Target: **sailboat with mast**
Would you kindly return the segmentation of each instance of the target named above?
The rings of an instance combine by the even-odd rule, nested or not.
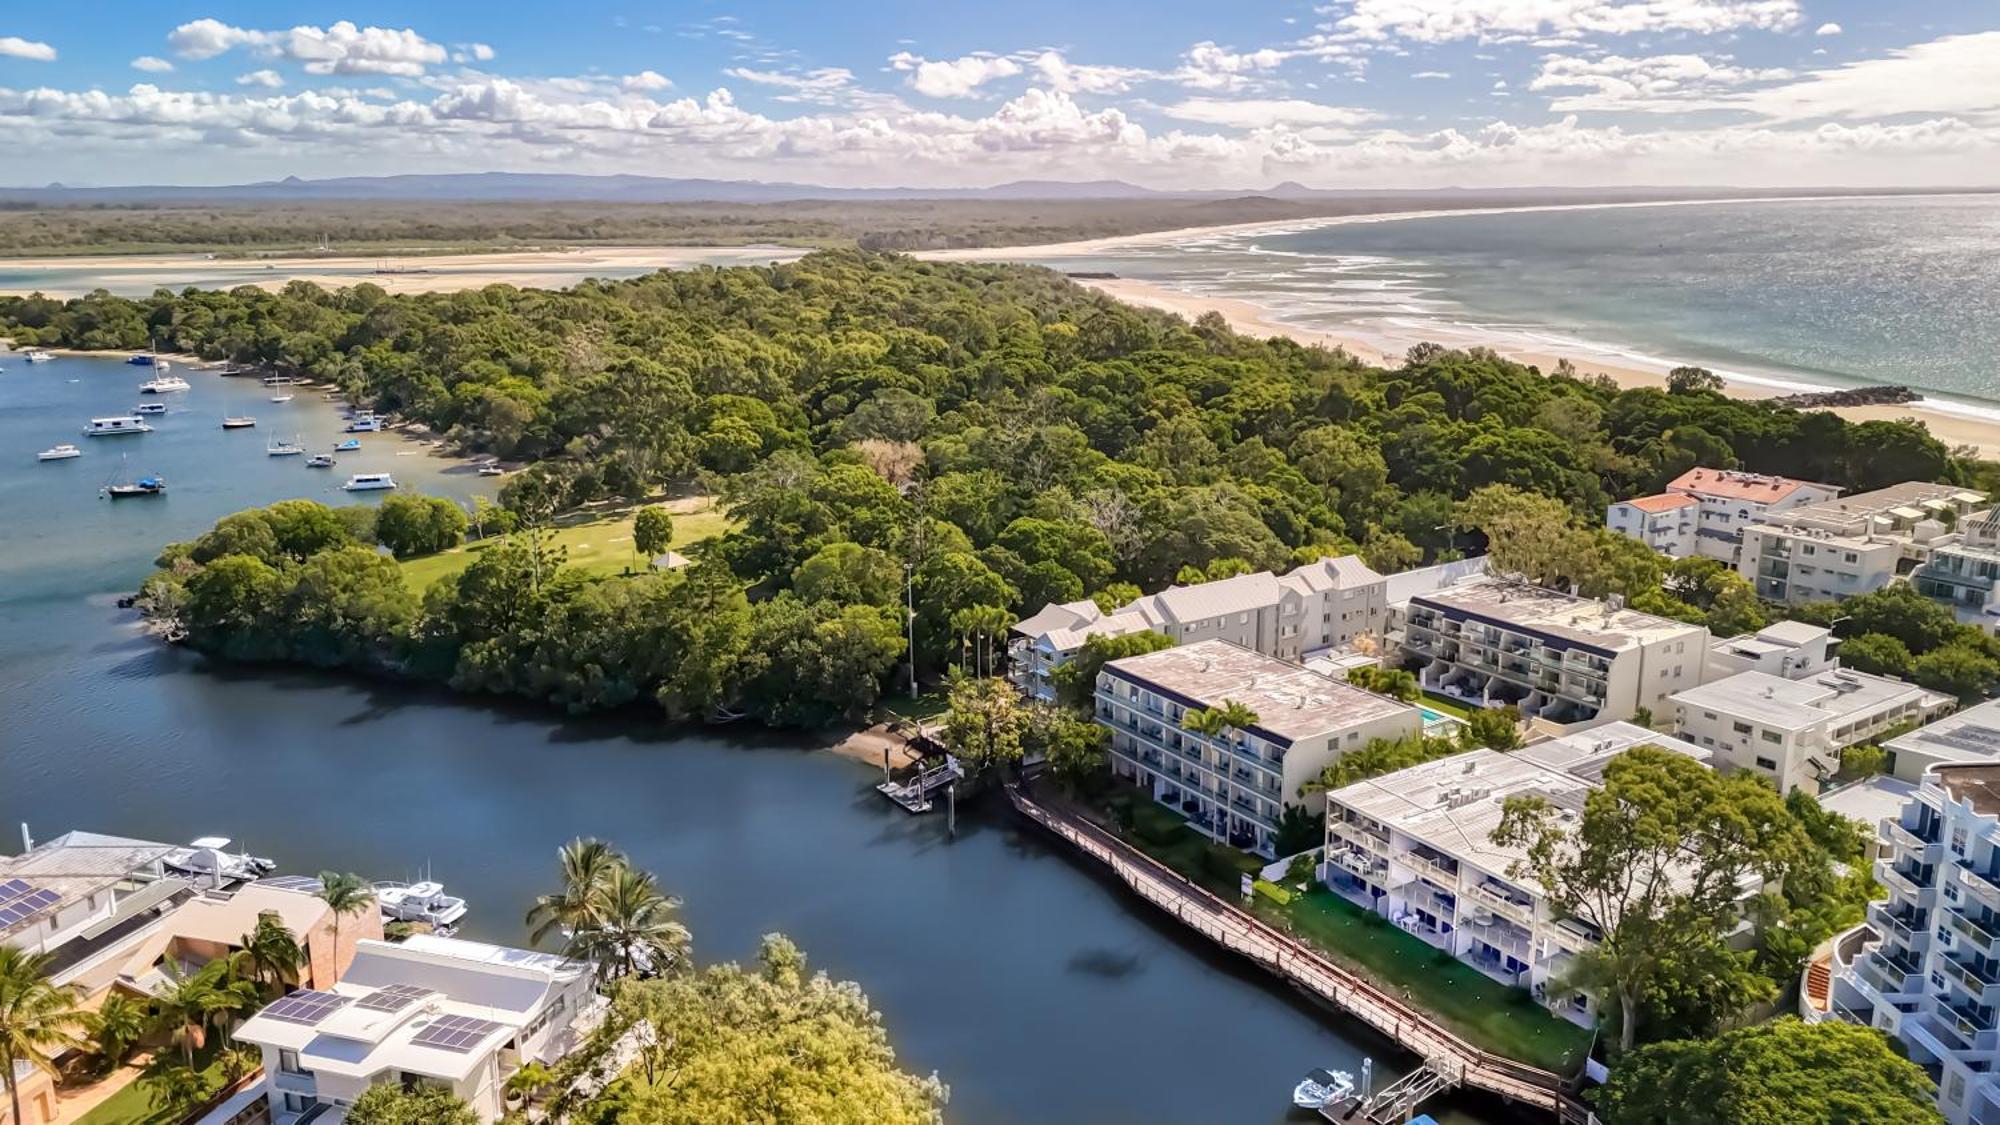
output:
[[[166,483],[163,477],[154,474],[134,479],[125,475],[126,458],[121,457],[119,469],[102,487],[102,494],[112,500],[163,495],[166,490]]]

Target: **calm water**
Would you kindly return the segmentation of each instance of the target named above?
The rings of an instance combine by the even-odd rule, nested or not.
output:
[[[1421,339],[1562,352],[1650,365],[1693,362],[1761,380],[1810,387],[1902,382],[1958,399],[1963,413],[2000,413],[2000,203],[1986,196],[1564,209],[1347,223],[1296,231],[1228,234],[1050,264],[1065,269],[1107,270],[1207,295],[1243,297],[1300,326],[1348,332],[1395,350]]]
[[[295,872],[333,867],[388,879],[426,866],[473,905],[467,936],[519,943],[523,910],[551,879],[556,846],[578,833],[611,838],[683,898],[701,957],[742,958],[772,929],[797,937],[820,967],[864,983],[912,1069],[939,1071],[953,1088],[953,1121],[1224,1122],[1284,1120],[1291,1083],[1315,1064],[1354,1069],[1363,1050],[1389,1060],[1387,1048],[1199,948],[995,810],[974,811],[948,841],[939,818],[907,818],[872,793],[873,770],[790,740],[677,733],[634,720],[559,721],[536,709],[470,705],[437,695],[299,673],[258,674],[217,668],[146,639],[112,600],[137,584],[160,542],[194,535],[222,513],[291,496],[342,497],[296,459],[266,459],[265,438],[299,431],[316,448],[335,439],[334,413],[308,393],[281,407],[254,383],[186,372],[194,387],[151,435],[87,440],[73,436],[86,418],[130,406],[145,371],[109,360],[64,359],[38,366],[0,359],[0,825],[28,821],[43,838],[73,826],[173,841],[224,833]],[[435,458],[395,455],[405,444],[379,434],[335,472],[382,470],[432,491],[466,497],[486,483]],[[133,470],[168,476],[165,499],[111,503],[94,495],[121,450]],[[86,447],[84,459],[42,466],[32,454],[66,439]],[[257,414],[257,431],[224,434],[216,427],[223,412]]]

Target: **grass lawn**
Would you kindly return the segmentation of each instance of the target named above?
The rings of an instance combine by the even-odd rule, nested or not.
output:
[[[1135,846],[1187,878],[1232,901],[1240,892],[1240,876],[1245,873],[1255,874],[1265,863],[1257,857],[1217,843],[1188,824],[1184,817],[1130,788],[1122,785],[1106,795],[1101,803],[1110,813],[1113,824],[1130,826],[1119,834]]]
[[[1420,703],[1433,710],[1463,720],[1469,718],[1472,709],[1460,702],[1439,694],[1426,691],[1421,694]]]
[[[1592,1033],[1546,1011],[1524,990],[1505,986],[1330,891],[1317,887],[1282,907],[1259,896],[1252,905],[1257,914],[1328,952],[1335,960],[1360,971],[1391,994],[1401,994],[1474,1044],[1499,1054],[1568,1075],[1580,1066]]]
[[[949,693],[942,689],[924,692],[913,700],[907,694],[907,681],[893,687],[880,702],[881,709],[901,718],[912,720],[928,720],[944,714],[949,708]]]
[[[77,1120],[76,1125],[177,1125],[186,1115],[186,1107],[160,1107],[153,1099],[155,1086],[140,1080],[134,1080]],[[196,1062],[211,1091],[220,1089],[226,1081],[219,1062],[215,1061],[225,1037],[211,1034],[208,1044],[196,1052]]]
[[[633,509],[559,525],[554,534],[554,544],[567,549],[568,565],[594,576],[615,575],[647,563],[636,554],[632,540]],[[401,563],[406,583],[419,595],[439,578],[462,571],[494,540],[477,541],[437,554],[410,559]],[[729,527],[729,518],[710,503],[696,510],[673,512],[673,548],[681,549],[692,543],[717,536]]]

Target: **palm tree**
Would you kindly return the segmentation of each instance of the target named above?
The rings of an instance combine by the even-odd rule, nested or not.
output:
[[[660,892],[653,875],[622,864],[613,869],[601,889],[593,919],[573,933],[569,955],[596,962],[606,977],[614,979],[631,975],[643,965],[663,970],[685,959],[692,943],[689,930],[674,917],[679,901]]]
[[[292,932],[275,913],[266,912],[260,916],[253,932],[242,937],[241,950],[254,978],[261,984],[282,988],[289,984],[306,959],[306,955]]]
[[[251,983],[229,979],[229,963],[225,960],[215,960],[192,974],[186,973],[177,962],[170,960],[161,966],[166,983],[155,995],[155,1020],[180,1045],[183,1065],[193,1070],[195,1049],[206,1041],[206,1031],[219,1014],[239,1011],[256,1002],[257,996]]]
[[[373,908],[376,899],[372,887],[359,875],[322,871],[320,875],[321,889],[318,896],[331,910],[333,915],[333,980],[338,981],[341,950],[340,938],[342,917]]]
[[[1225,699],[1220,706],[1191,710],[1185,713],[1182,720],[1182,728],[1211,741],[1233,742],[1233,734],[1249,729],[1259,721],[1259,715],[1240,701]],[[1215,830],[1218,838],[1227,841],[1230,837],[1229,830],[1228,797],[1219,790]],[[1228,769],[1226,761],[1219,770],[1219,776],[1228,777]]]
[[[74,989],[56,985],[47,980],[49,957],[0,944],[0,1075],[9,1096],[14,1122],[26,1121],[18,1090],[17,1065],[24,1062],[53,1076],[57,1071],[51,1054],[82,1045],[77,1029],[85,1024],[85,1014]]]
[[[150,1020],[146,1006],[119,992],[113,992],[107,995],[88,1024],[101,1056],[115,1069],[128,1057],[132,1049],[145,1034]]]
[[[591,838],[577,838],[561,847],[558,854],[562,875],[562,888],[559,892],[539,896],[524,921],[530,929],[530,944],[539,945],[552,933],[562,933],[566,942],[594,921],[602,891],[614,871],[625,866],[625,859],[605,842]]]

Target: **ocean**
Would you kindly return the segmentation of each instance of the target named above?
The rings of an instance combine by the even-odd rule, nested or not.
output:
[[[1273,320],[1348,336],[1395,353],[1420,340],[1559,354],[1652,370],[1692,362],[1741,381],[1802,390],[1900,382],[1924,391],[1938,409],[2000,420],[2000,195],[1967,195],[1556,208],[1344,220],[1295,227],[1192,235],[1171,244],[1116,247],[1088,256],[1044,259],[1058,270],[1108,272],[1202,295],[1239,298],[1270,310]]]

